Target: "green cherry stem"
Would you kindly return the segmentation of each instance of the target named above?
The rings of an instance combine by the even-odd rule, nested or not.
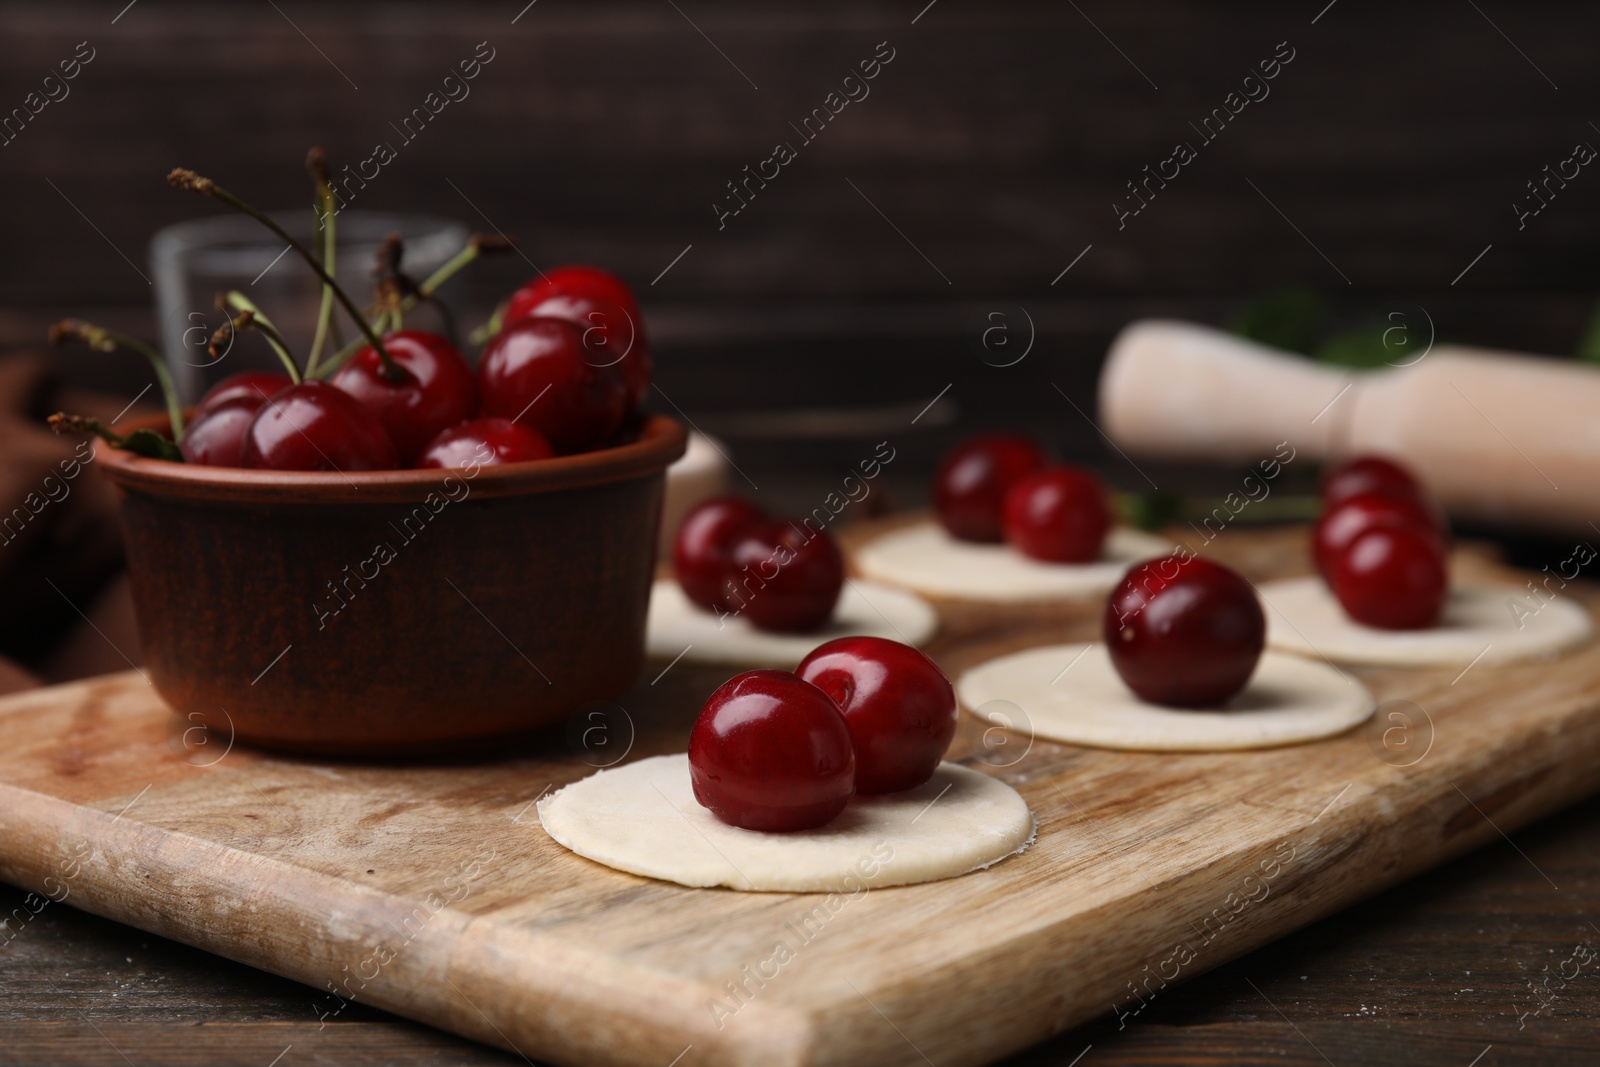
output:
[[[418,285],[416,294],[405,296],[400,303],[401,313],[409,311],[422,301],[433,298],[438,289],[455,275],[482,255],[510,251],[515,245],[501,237],[474,233],[460,251],[443,264]],[[363,341],[357,340],[341,348],[327,360],[318,365],[317,376],[326,378],[343,366],[362,346]],[[380,310],[375,320],[379,323],[387,322],[386,314]],[[497,320],[504,312],[503,307],[496,312]],[[479,336],[475,332],[471,340],[477,341]]]
[[[469,341],[475,344],[482,345],[497,335],[502,330],[504,317],[509,305],[509,301],[502,301],[496,308],[488,321],[473,330],[469,335]]]
[[[338,347],[334,353],[319,363],[316,376],[324,380],[331,377],[368,343],[364,338],[360,337]],[[369,311],[372,317],[368,320],[378,333],[389,333],[389,314],[386,309],[374,308]]]
[[[96,351],[111,352],[121,348],[144,355],[150,363],[164,395],[175,442],[182,443],[184,432],[184,421],[176,390],[162,356],[145,342],[80,320],[65,319],[52,326],[49,332],[50,344],[58,345],[68,338],[81,340]]]
[[[185,168],[176,168],[168,174],[168,183],[175,188],[193,191],[220,201],[254,218],[287,243],[308,265],[333,294],[357,325],[367,342],[374,348],[383,366],[385,375],[393,381],[402,382],[409,378],[409,373],[394,361],[383,346],[380,338],[355,305],[313,255],[271,218],[207,178]]]
[[[127,439],[106,427],[96,418],[59,412],[48,417],[47,423],[51,430],[58,434],[79,433],[88,433],[97,436],[113,447],[120,449],[126,447]]]
[[[103,426],[99,419],[60,412],[48,417],[47,423],[56,434],[77,433],[93,433],[114,448],[153,458],[176,462],[184,462],[184,456],[176,444],[150,429],[139,429],[124,437]]]
[[[317,376],[325,380],[335,373],[367,343],[364,338],[358,338],[342,346],[328,358],[320,363],[317,369]],[[386,317],[380,314],[377,322],[382,323]]]
[[[223,303],[242,312],[236,325],[240,328],[254,329],[261,333],[283,364],[293,382],[297,385],[302,381],[302,377],[281,335],[269,318],[241,292],[235,290],[227,293]]]
[[[336,224],[337,208],[335,196],[330,183],[325,152],[320,148],[312,148],[308,154],[307,165],[315,184],[318,223],[323,233],[322,264],[328,275],[337,275],[336,257],[337,247]],[[324,284],[321,293],[321,300],[316,328],[305,371],[305,378],[314,378],[325,345],[332,333],[336,338],[337,328],[333,320],[334,293],[330,286]]]
[[[419,300],[431,298],[442,285],[480,256],[511,250],[515,246],[508,240],[498,236],[491,236],[474,232],[462,249],[438,268],[418,286],[419,295],[411,299],[411,307]]]

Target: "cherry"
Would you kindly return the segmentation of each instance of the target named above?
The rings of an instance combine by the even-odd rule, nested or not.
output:
[[[245,371],[230,376],[220,381],[204,394],[196,408],[197,415],[209,409],[234,400],[243,398],[252,401],[257,408],[270,397],[294,384],[287,374],[259,371]]]
[[[1372,527],[1356,537],[1334,561],[1330,576],[1331,587],[1347,614],[1355,621],[1370,627],[1391,630],[1409,630],[1426,628],[1436,623],[1448,594],[1449,578],[1443,546],[1429,531],[1409,526]]]
[[[627,386],[629,409],[636,408],[642,404],[648,392],[653,361],[637,310],[614,302],[576,294],[557,294],[548,297],[530,308],[527,317],[552,317],[571,322],[583,331],[589,362],[617,366]]]
[[[402,330],[383,337],[383,346],[401,373],[395,377],[372,345],[364,347],[330,379],[333,385],[354,397],[377,416],[394,443],[403,465],[412,465],[432,439],[444,429],[476,415],[478,406],[477,388],[470,365],[443,336],[420,331]]]
[[[1049,562],[1084,563],[1098,559],[1112,519],[1104,488],[1092,474],[1075,466],[1053,466],[1024,477],[1013,484],[1003,500],[1003,526],[1007,541],[1024,555]]]
[[[1366,455],[1353,458],[1328,471],[1322,480],[1321,493],[1324,504],[1330,507],[1356,495],[1376,494],[1396,498],[1424,499],[1424,492],[1420,483],[1410,471],[1393,461],[1374,455]]]
[[[1336,560],[1357,537],[1369,530],[1380,527],[1407,526],[1430,532],[1443,548],[1446,534],[1442,519],[1420,498],[1393,497],[1371,492],[1345,498],[1339,504],[1327,506],[1312,530],[1313,558],[1319,572],[1326,578],[1331,575]]]
[[[852,636],[826,642],[804,657],[795,673],[830,696],[840,708],[852,740],[856,761],[855,790],[862,794],[897,792],[919,786],[931,777],[952,740],[957,724],[957,707],[953,688],[943,672],[925,655],[909,645],[871,636]]]
[[[186,429],[184,438],[179,447],[185,461],[194,464],[224,467],[240,467],[243,440],[265,399],[248,395],[241,392],[222,402],[203,405]]]
[[[1003,540],[1002,510],[1006,494],[1014,483],[1044,466],[1045,456],[1037,444],[1026,436],[1006,433],[988,433],[969,437],[944,456],[935,476],[934,501],[939,520],[953,537],[963,540],[981,542],[999,542]]]
[[[627,391],[620,372],[615,366],[604,365],[587,349],[583,330],[564,320],[546,317],[527,318],[506,326],[486,347],[477,372],[485,413],[511,418],[540,432],[560,454],[579,452],[599,446],[619,428],[627,409]]]
[[[548,443],[534,431],[508,419],[496,417],[482,417],[457,424],[440,432],[425,448],[416,466],[420,468],[438,468],[455,469],[521,462],[549,458],[554,454]]]
[[[720,686],[706,701],[692,729],[688,749],[692,787],[697,800],[725,823],[751,830],[786,832],[821,827],[843,811],[854,793],[855,759],[850,732],[836,704],[822,691],[786,671],[758,670],[740,674]]]
[[[289,387],[262,405],[244,437],[240,460],[244,467],[280,470],[317,470],[360,471],[397,469],[398,461],[393,443],[377,417],[353,397],[331,384],[313,380]]]
[[[510,323],[533,314],[533,308],[552,296],[576,296],[615,304],[631,315],[635,322],[640,321],[637,304],[630,288],[616,276],[600,268],[584,265],[566,265],[542,273],[519,288],[509,299],[503,320]]]
[[[678,529],[673,548],[673,562],[676,578],[686,597],[692,602],[708,611],[723,612],[733,611],[733,606],[725,599],[724,584],[729,568],[729,551],[735,537],[766,517],[755,506],[738,498],[722,497],[705,501],[689,512]]]
[[[844,582],[844,560],[829,533],[820,530],[810,536],[789,522],[768,519],[743,528],[730,543],[723,598],[758,629],[781,632],[804,632],[817,630],[830,621]]]
[[[606,331],[607,361],[618,361],[628,388],[630,408],[641,405],[648,391],[651,372],[651,357],[638,305],[630,288],[618,277],[597,267],[584,265],[566,265],[541,274],[517,290],[509,299],[503,319],[507,324],[530,316],[548,316],[567,319],[585,329],[600,328]]]
[[[1191,555],[1177,554],[1135,565],[1111,594],[1104,617],[1104,636],[1113,665],[1130,690],[1148,702],[1188,708],[1216,707],[1223,704],[1245,687],[1255,669],[1265,642],[1265,618],[1252,586],[1236,573],[1217,563]]]

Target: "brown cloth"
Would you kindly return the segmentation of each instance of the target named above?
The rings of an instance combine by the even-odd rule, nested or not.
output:
[[[111,421],[124,410],[125,400],[59,388],[45,359],[27,354],[0,358],[0,605],[0,692],[118,670],[143,662],[123,568],[123,551],[112,486],[94,470],[95,443],[79,437],[58,437],[47,428],[44,418],[58,409]]]

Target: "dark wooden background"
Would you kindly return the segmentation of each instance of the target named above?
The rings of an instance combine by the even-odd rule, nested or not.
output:
[[[441,214],[518,236],[523,252],[473,277],[468,295],[480,312],[538,266],[583,259],[611,267],[638,288],[658,356],[658,384],[700,426],[723,435],[763,490],[808,499],[869,442],[895,436],[897,493],[915,497],[937,452],[956,435],[986,424],[1025,425],[1127,486],[1137,482],[1051,384],[1090,413],[1097,369],[1114,331],[1136,316],[1167,313],[1220,324],[1251,296],[1290,283],[1324,290],[1340,315],[1424,308],[1441,338],[1556,354],[1573,352],[1600,295],[1600,171],[1588,166],[1520,231],[1511,204],[1581,140],[1600,145],[1600,8],[1576,2],[1108,2],[732,0],[502,0],[496,3],[98,2],[0,3],[0,115],[14,107],[85,40],[95,60],[0,153],[0,348],[38,345],[50,321],[70,312],[152,335],[146,242],[158,227],[213,210],[163,183],[170,166],[193,166],[271,209],[304,204],[303,152],[321,143],[340,166],[391,140],[399,151],[353,206]],[[1027,1064],[1110,1063],[1593,1063],[1600,1054],[1595,977],[1580,978],[1550,1012],[1517,1029],[1527,983],[1589,936],[1600,873],[1593,802],[1175,991],[1126,1034],[1103,1022],[1022,1057]],[[54,913],[0,955],[0,1063],[267,1062],[292,1043],[282,1062],[520,1062],[372,1012],[318,1034],[298,987],[70,910]],[[746,164],[754,165],[884,40],[896,50],[864,101],[852,104],[722,231],[710,205]],[[1296,51],[1264,101],[1253,103],[1120,233],[1111,204],[1284,41]],[[409,145],[390,129],[484,40],[495,60]],[[75,351],[57,356],[66,378],[133,394],[149,377],[138,364]],[[1007,369],[974,340],[998,311],[1020,345],[1030,319],[1037,334],[1028,358]],[[941,404],[911,428],[908,419],[948,386]]]
[[[1049,388],[1052,381],[1084,406],[1109,337],[1131,317],[1161,312],[1220,322],[1245,298],[1286,282],[1321,287],[1345,309],[1422,306],[1442,337],[1550,353],[1571,353],[1600,293],[1600,175],[1584,171],[1520,232],[1511,203],[1583,139],[1600,145],[1600,68],[1593,55],[1600,10],[1578,3],[1176,2],[1137,5],[901,0],[892,3],[548,0],[486,3],[134,3],[109,1],[0,7],[0,106],[11,108],[83,39],[97,51],[62,102],[49,105],[0,156],[0,342],[35,342],[53,316],[79,309],[138,326],[149,305],[144,246],[156,227],[213,209],[163,184],[169,166],[191,165],[270,207],[306,202],[300,161],[308,144],[325,144],[337,164],[365,158],[378,140],[394,141],[399,157],[361,192],[355,207],[442,213],[517,235],[531,263],[595,260],[638,286],[657,345],[661,388],[709,430],[746,436],[751,409],[912,405],[954,385],[927,430],[929,457],[960,421],[1032,424],[1084,459],[1102,456],[1097,435]],[[722,231],[711,205],[746,163],[753,165],[883,40],[896,50],[864,101],[852,104]],[[1295,60],[1120,233],[1112,205],[1146,164],[1155,164],[1284,40]],[[464,101],[451,104],[409,145],[391,129],[482,40],[496,51]],[[972,338],[995,310],[1021,335],[1020,305],[1038,330],[1036,348],[1015,368],[986,366]],[[482,308],[532,269],[515,256],[478,276],[473,293]],[[757,421],[749,453],[757,467],[785,465],[784,429]],[[126,386],[142,383],[140,368],[76,355],[69,371]],[[819,422],[810,437],[839,437]]]

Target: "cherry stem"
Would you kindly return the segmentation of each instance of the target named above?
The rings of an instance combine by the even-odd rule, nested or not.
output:
[[[403,237],[398,233],[391,233],[380,245],[376,254],[373,275],[376,281],[375,294],[375,306],[379,309],[377,321],[384,323],[386,329],[403,330],[403,312],[402,307],[404,300],[416,287],[400,270],[404,249]]]
[[[302,381],[302,377],[280,333],[270,319],[243,294],[237,290],[226,293],[224,303],[241,311],[241,315],[235,324],[236,328],[253,329],[261,333],[285,367],[291,380],[297,385]]]
[[[415,299],[429,299],[448,280],[482,255],[510,251],[515,247],[514,243],[504,237],[473,233],[462,250],[438,268],[418,286],[419,296]]]
[[[121,348],[144,355],[150,363],[164,396],[172,429],[174,442],[182,443],[184,431],[184,421],[178,396],[163,357],[145,342],[80,320],[65,319],[52,326],[49,333],[50,344],[58,345],[68,338],[81,340],[96,351],[111,352]]]
[[[400,304],[402,312],[410,311],[420,301],[433,298],[437,290],[452,277],[482,255],[511,251],[516,246],[505,238],[474,233],[462,250],[437,269],[418,285],[416,294],[404,297]],[[318,368],[318,375],[325,378],[335,372],[359,350],[361,343],[356,341],[342,347]],[[496,318],[491,320],[498,333],[498,322],[504,311],[504,305],[496,311]],[[470,340],[480,340],[476,331]]]
[[[335,197],[330,182],[325,153],[319,146],[309,151],[306,163],[314,181],[317,201],[319,227],[323,230],[322,265],[329,275],[336,275],[336,217],[337,213]],[[331,332],[337,338],[337,327],[333,320],[334,295],[330,286],[323,284],[316,328],[305,371],[305,378],[315,378],[322,352]]]
[[[183,168],[176,168],[168,174],[169,184],[176,188],[190,190],[220,201],[254,218],[289,245],[311,268],[333,294],[356,324],[381,361],[385,374],[395,381],[406,381],[410,376],[387,352],[377,334],[355,305],[311,253],[270,217],[232,194],[209,179]]]
[[[505,314],[509,306],[509,301],[502,301],[496,308],[488,321],[471,332],[469,339],[472,343],[481,345],[494,337],[501,331]]]
[[[91,433],[99,437],[114,448],[123,449],[128,440],[107,428],[96,418],[59,412],[49,416],[47,422],[51,430],[57,434],[78,433]]]
[[[318,367],[318,376],[323,379],[329,378],[354,356],[367,342],[362,338],[358,338],[341,347]],[[379,321],[384,317],[380,316]]]

